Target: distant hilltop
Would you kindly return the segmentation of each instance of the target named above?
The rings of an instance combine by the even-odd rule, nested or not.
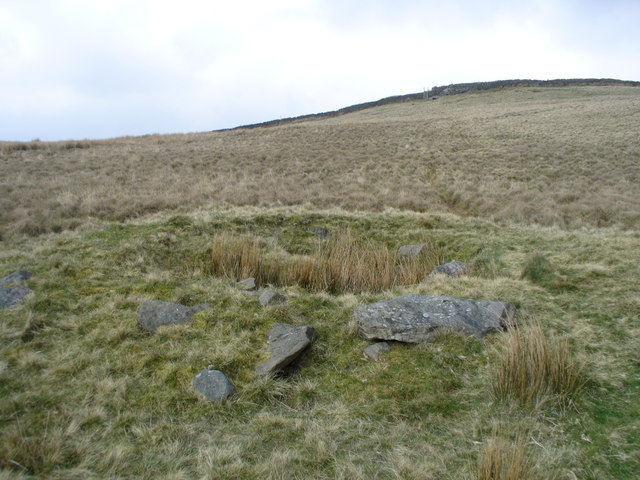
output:
[[[367,102],[346,107],[338,110],[268,121],[254,124],[245,125],[222,130],[248,129],[281,125],[297,121],[318,118],[332,117],[346,114],[370,108],[384,105],[424,99],[425,97],[432,98],[439,96],[461,94],[469,92],[504,88],[523,87],[552,87],[575,86],[627,86],[640,87],[640,82],[614,79],[562,79],[546,80],[514,79],[483,82],[452,84],[444,86],[435,86],[429,91],[388,97],[375,101]]]

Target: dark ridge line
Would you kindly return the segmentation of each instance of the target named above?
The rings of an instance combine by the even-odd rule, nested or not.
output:
[[[523,87],[551,87],[574,86],[629,86],[640,87],[640,82],[614,79],[565,79],[543,80],[517,79],[513,80],[506,80],[483,82],[452,84],[445,86],[435,86],[430,91],[386,97],[376,101],[371,101],[342,108],[337,110],[280,119],[216,130],[212,132],[249,129],[276,126],[292,123],[304,120],[334,117],[388,104],[419,100],[445,95],[455,95],[469,92],[504,88]]]

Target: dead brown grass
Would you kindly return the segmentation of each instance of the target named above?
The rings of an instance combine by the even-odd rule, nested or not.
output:
[[[478,463],[476,480],[532,480],[540,478],[534,472],[534,465],[530,458],[527,457],[527,445],[526,440],[522,438],[518,438],[512,443],[493,435],[489,440],[479,458]]]
[[[257,285],[298,285],[310,291],[317,292],[343,293],[378,292],[395,286],[416,284],[423,280],[443,260],[436,245],[424,249],[424,253],[418,257],[403,259],[384,245],[379,245],[374,242],[357,240],[348,230],[332,236],[330,240],[320,246],[313,254],[306,256],[277,256],[263,250],[256,239],[244,236],[234,236],[226,233],[214,236],[211,255],[211,274],[232,279],[237,281],[249,277],[255,277]]]
[[[334,118],[302,121],[275,127],[207,133],[59,143],[0,144],[0,167],[5,174],[0,180],[0,227],[5,235],[33,235],[76,227],[90,217],[111,220],[123,220],[163,210],[191,210],[196,207],[305,205],[314,208],[338,208],[379,211],[387,207],[416,211],[440,211],[490,217],[497,220],[567,226],[595,225],[637,228],[640,221],[640,144],[640,88],[611,86],[607,87],[521,88],[444,97],[435,101],[392,104]]]
[[[513,398],[526,405],[534,405],[549,399],[565,402],[570,400],[584,387],[583,367],[572,358],[567,339],[552,335],[547,335],[539,323],[519,329],[510,328],[503,355],[497,365],[493,383],[493,395],[499,399]]]

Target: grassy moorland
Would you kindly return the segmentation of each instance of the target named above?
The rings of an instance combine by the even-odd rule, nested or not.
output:
[[[296,122],[275,127],[233,131],[78,142],[0,144],[0,168],[7,173],[0,178],[0,233],[5,237],[15,234],[35,235],[77,227],[90,218],[120,221],[167,209],[186,212],[198,207],[259,206],[263,207],[301,205],[308,209],[342,208],[349,210],[382,211],[387,207],[410,211],[444,212],[509,221],[573,227],[585,225],[637,228],[640,221],[640,170],[640,90],[636,87],[601,87],[523,88],[445,96],[435,101],[392,104],[333,118]]]
[[[126,479],[495,479],[636,479],[640,474],[640,263],[638,133],[640,92],[626,86],[491,91],[381,107],[343,116],[252,130],[65,143],[3,144],[0,156],[11,177],[4,176],[0,277],[22,267],[35,275],[26,283],[34,292],[22,306],[0,311],[0,479]],[[433,343],[395,346],[379,363],[366,362],[361,351],[370,343],[359,337],[353,321],[354,306],[408,292],[511,301],[518,309],[518,328],[479,340],[444,331]],[[319,337],[295,376],[285,379],[263,379],[252,368],[264,358],[265,334],[276,321],[316,327]],[[331,243],[308,231],[314,224],[349,234],[350,241],[377,256],[375,272],[359,254],[355,282],[325,290],[313,280],[313,265],[331,265]],[[289,300],[268,308],[239,290],[232,274],[219,269],[224,253],[241,248],[254,252],[253,261]],[[136,324],[138,305],[147,298],[210,306],[185,326],[162,327],[154,336],[143,333]],[[225,372],[237,388],[237,396],[221,405],[198,400],[190,387],[193,375],[209,365]],[[401,244],[430,242],[432,257],[400,279],[386,263]],[[472,270],[463,278],[426,277],[432,263],[441,258],[465,261]],[[388,268],[389,284],[369,283],[380,268]],[[176,237],[154,237],[163,231]]]

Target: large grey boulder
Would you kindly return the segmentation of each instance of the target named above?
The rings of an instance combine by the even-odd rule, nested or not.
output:
[[[400,258],[407,259],[416,258],[426,253],[429,244],[423,243],[421,244],[414,244],[401,246],[398,251],[398,255]]]
[[[194,314],[207,308],[206,304],[190,307],[163,301],[152,300],[141,303],[139,311],[138,322],[141,327],[153,333],[155,333],[159,327],[178,324],[183,325],[190,323]]]
[[[282,295],[271,289],[265,289],[260,295],[259,300],[262,306],[266,306],[273,305],[282,304],[286,302],[286,297]]]
[[[437,275],[443,275],[451,277],[457,277],[461,276],[467,272],[468,268],[466,264],[457,260],[455,260],[436,266],[429,276],[433,277]]]
[[[271,355],[268,360],[256,366],[255,370],[260,375],[273,375],[285,372],[286,369],[299,360],[302,355],[310,348],[315,339],[316,333],[314,327],[304,326],[297,327],[292,325],[278,323],[268,333],[268,350]]]
[[[0,309],[12,308],[22,302],[25,297],[31,293],[31,289],[20,287],[11,287],[9,288],[0,288]]]
[[[368,339],[392,340],[413,343],[420,343],[432,340],[437,329],[444,327],[455,329],[476,337],[481,337],[490,332],[503,329],[512,321],[515,314],[515,307],[511,304],[498,301],[462,299],[445,296],[432,296],[412,294],[357,307],[354,313],[361,334]]]
[[[195,376],[192,382],[193,387],[197,394],[206,400],[212,402],[221,402],[235,394],[235,388],[224,373],[217,370],[209,369],[204,369]]]
[[[25,281],[32,277],[32,273],[25,270],[19,270],[0,279],[0,287],[19,286],[23,286]]]

